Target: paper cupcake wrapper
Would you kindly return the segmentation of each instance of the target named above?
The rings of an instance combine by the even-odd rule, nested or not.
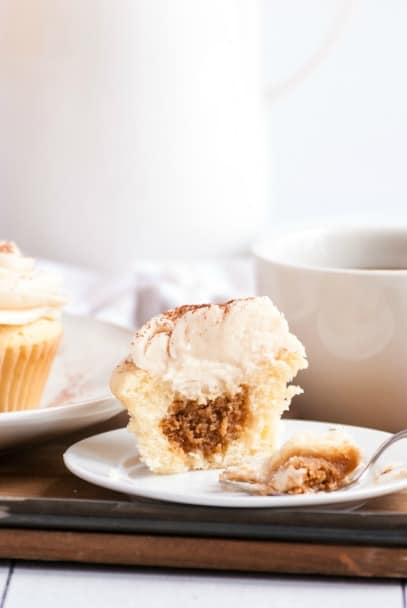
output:
[[[11,346],[0,351],[0,412],[7,412],[38,408],[52,364],[59,344],[60,336],[55,339],[34,344],[21,346]]]

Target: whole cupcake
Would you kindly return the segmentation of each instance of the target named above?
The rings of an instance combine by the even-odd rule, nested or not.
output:
[[[14,242],[0,241],[0,412],[7,412],[38,407],[56,353],[62,336],[61,309],[66,300],[58,280],[47,273],[36,270],[34,260],[23,256]]]

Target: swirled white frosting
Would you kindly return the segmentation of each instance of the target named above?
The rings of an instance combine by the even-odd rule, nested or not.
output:
[[[237,391],[248,375],[261,361],[274,361],[282,349],[296,353],[303,359],[303,367],[307,366],[303,344],[289,331],[287,322],[268,297],[255,297],[232,301],[222,305],[185,306],[175,309],[154,318],[137,332],[131,346],[131,357],[134,364],[139,368],[170,383],[173,390],[191,399],[201,399],[208,395],[226,391],[233,393]]]
[[[60,315],[62,306],[66,303],[66,298],[58,278],[44,272],[35,269],[35,260],[23,256],[15,243],[0,240],[0,325],[20,325],[32,322],[41,318],[55,318]]]

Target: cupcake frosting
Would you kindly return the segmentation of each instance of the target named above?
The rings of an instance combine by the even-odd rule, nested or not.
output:
[[[287,322],[268,297],[254,297],[229,302],[221,305],[214,304],[206,305],[184,306],[167,312],[154,318],[137,332],[131,346],[131,359],[136,366],[170,383],[174,390],[191,399],[199,399],[204,395],[225,390],[235,393],[247,374],[262,360],[274,361],[282,350],[293,352],[304,358],[305,352],[303,345],[289,330]]]
[[[50,274],[36,269],[34,259],[23,256],[14,242],[0,241],[0,325],[20,325],[32,322],[41,318],[55,318],[60,315],[62,306],[66,303],[66,298],[58,278]]]

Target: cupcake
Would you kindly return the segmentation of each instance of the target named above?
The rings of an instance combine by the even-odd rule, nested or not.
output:
[[[58,281],[46,273],[36,270],[34,260],[23,256],[14,243],[0,240],[0,412],[7,412],[38,407],[62,334],[60,317],[65,298]]]
[[[285,319],[266,296],[232,301],[219,305],[182,306],[154,318],[137,332],[132,343],[130,356],[114,370],[111,380],[111,390],[130,413],[129,431],[135,435],[141,458],[152,471],[159,473],[175,473],[193,469],[210,469],[236,464],[260,452],[272,454],[278,444],[281,414],[288,408],[292,397],[302,390],[289,384],[299,370],[307,366],[304,348],[298,339],[290,333]]]

